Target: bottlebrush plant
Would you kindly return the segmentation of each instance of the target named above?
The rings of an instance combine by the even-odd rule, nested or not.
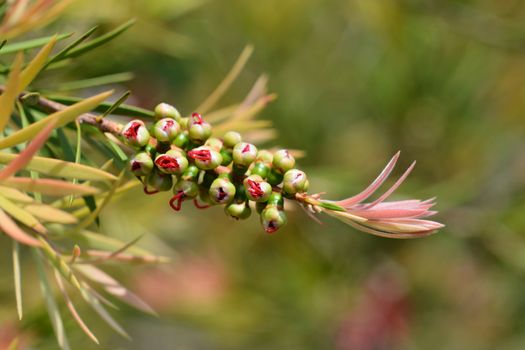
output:
[[[274,233],[285,225],[288,202],[297,202],[315,221],[317,213],[326,213],[364,232],[391,238],[415,238],[431,234],[444,225],[424,218],[435,214],[433,199],[423,200],[385,201],[412,171],[412,164],[393,186],[373,201],[364,202],[377,191],[391,173],[399,156],[398,152],[370,186],[357,195],[341,200],[328,200],[320,193],[308,194],[309,180],[305,171],[298,169],[293,150],[265,150],[257,148],[252,140],[265,141],[273,137],[269,122],[253,119],[275,96],[266,93],[266,78],[261,76],[241,104],[219,109],[213,108],[241,71],[251,53],[251,47],[244,50],[230,72],[211,95],[188,116],[183,117],[174,106],[163,102],[149,110],[125,104],[129,91],[111,103],[106,101],[114,92],[108,91],[86,99],[58,96],[34,88],[33,84],[43,70],[56,69],[122,34],[133,22],[129,22],[92,40],[94,28],[56,49],[57,44],[71,38],[71,33],[22,41],[15,40],[19,35],[36,30],[59,15],[67,2],[38,1],[3,1],[0,11],[3,15],[0,31],[2,59],[13,63],[1,67],[2,84],[0,90],[0,230],[11,238],[17,310],[21,319],[23,314],[21,286],[20,251],[22,247],[32,252],[42,291],[59,345],[63,350],[69,348],[62,320],[51,286],[54,281],[75,321],[92,340],[98,343],[97,338],[80,317],[69,295],[73,289],[117,332],[127,337],[125,330],[115,321],[106,309],[107,300],[99,291],[103,291],[145,312],[155,313],[150,307],[99,267],[108,262],[158,263],[167,260],[135,246],[136,240],[123,242],[100,233],[97,222],[99,214],[112,198],[137,186],[143,186],[145,195],[153,195],[161,191],[173,191],[168,204],[178,213],[185,202],[191,201],[200,209],[221,205],[226,215],[234,219],[245,219],[255,211],[259,214],[262,227],[267,233]],[[123,126],[113,116],[129,119]],[[24,53],[30,53],[34,57],[26,62]],[[110,83],[110,79],[98,79],[101,84]],[[108,161],[99,164],[100,155]],[[89,152],[83,152],[83,147],[89,147]]]

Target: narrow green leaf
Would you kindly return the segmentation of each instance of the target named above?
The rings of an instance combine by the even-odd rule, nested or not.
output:
[[[69,266],[61,256],[61,255],[52,248],[46,240],[39,236],[39,240],[41,244],[41,249],[47,260],[64,278],[67,281],[74,287],[82,293],[82,288],[79,281],[76,277],[73,272]]]
[[[130,105],[122,104],[110,113],[117,115],[150,118],[154,118],[154,112],[152,111]],[[64,96],[46,95],[46,98],[65,105],[71,105],[78,102],[82,100],[81,98]],[[107,102],[103,102],[93,109],[96,112],[103,113],[112,106],[112,103]]]
[[[23,313],[22,297],[21,280],[20,258],[19,255],[19,243],[15,240],[13,240],[12,250],[13,266],[13,271],[15,291],[17,310],[18,315],[20,320],[22,319]]]
[[[92,50],[110,41],[124,32],[130,27],[134,24],[135,20],[132,19],[111,31],[76,48],[68,52],[64,57],[70,58],[71,57],[76,57],[82,54]]]
[[[53,91],[66,91],[83,89],[102,86],[118,83],[124,82],[134,79],[134,74],[127,72],[121,72],[123,73],[118,73],[81,80],[71,81],[53,86]]]
[[[103,208],[107,205],[114,195],[124,179],[125,172],[122,171],[117,181],[115,181],[107,195],[102,202],[96,209],[96,210],[92,212],[82,221],[75,227],[74,232],[77,232],[87,227],[93,223],[100,213]]]
[[[128,98],[131,93],[130,91],[126,91],[122,96],[102,114],[97,118],[101,119],[109,115],[116,109]]]
[[[0,149],[11,147],[26,141],[32,138],[50,122],[56,122],[56,126],[59,127],[73,120],[81,114],[90,111],[101,102],[107,98],[112,94],[112,90],[86,99],[71,106],[67,107],[63,110],[54,113],[45,118],[34,123],[25,128],[18,131],[0,140]]]
[[[42,46],[49,42],[54,36],[47,36],[41,38],[33,39],[16,43],[8,44],[4,46],[0,49],[0,54],[4,54],[13,53],[20,51],[26,50]],[[56,35],[56,41],[60,41],[69,37],[73,35],[73,33],[68,33],[64,34]]]
[[[99,26],[94,26],[85,33],[84,34],[61,50],[60,52],[50,59],[47,65],[60,61],[65,55],[80,44],[90,36],[98,27]]]
[[[73,236],[76,240],[83,240],[88,247],[94,248],[113,251],[119,249],[125,245],[126,243],[118,239],[99,233],[86,230],[83,230]],[[135,246],[128,247],[127,251],[133,254],[140,255],[150,256],[153,254],[145,249]]]
[[[73,149],[62,128],[58,128],[60,129],[57,129],[57,135],[60,146],[63,152],[63,157],[60,159],[62,159],[69,162],[74,162],[75,158],[75,153]]]
[[[84,165],[51,158],[39,157],[38,156],[32,158],[24,168],[27,169],[51,176],[72,179],[76,178],[81,180],[102,181],[108,180],[112,181],[118,178],[112,174],[97,168]],[[0,152],[0,164],[6,164],[17,158],[17,155],[8,153]]]
[[[40,286],[44,299],[46,300],[46,304],[51,321],[52,326],[59,345],[61,349],[66,350],[70,349],[66,335],[62,319],[55,300],[53,296],[53,291],[50,285],[44,269],[43,258],[40,251],[36,249],[33,250],[39,278]]]

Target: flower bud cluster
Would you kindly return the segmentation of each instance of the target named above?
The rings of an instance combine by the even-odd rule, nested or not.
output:
[[[266,232],[274,233],[287,222],[283,198],[294,199],[296,194],[306,192],[308,188],[308,180],[304,172],[295,168],[295,160],[288,150],[280,150],[274,153],[266,150],[259,150],[255,145],[243,141],[239,133],[232,131],[228,132],[220,139],[212,137],[212,127],[200,114],[194,113],[188,118],[183,118],[175,107],[162,102],[155,109],[156,122],[149,126],[140,120],[132,120],[123,128],[121,135],[125,143],[137,150],[136,154],[130,159],[130,171],[144,183],[144,193],[152,194],[162,191],[174,191],[169,203],[175,211],[180,210],[183,202],[191,199],[198,208],[205,208],[215,205],[222,205],[226,215],[238,220],[247,218],[252,214],[252,206],[260,216],[260,222]]]

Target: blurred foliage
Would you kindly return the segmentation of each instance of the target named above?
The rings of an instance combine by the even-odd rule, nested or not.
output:
[[[262,234],[253,222],[231,224],[214,208],[204,218],[191,208],[175,216],[165,205],[167,197],[144,198],[139,191],[131,191],[106,209],[100,220],[103,230],[126,242],[144,233],[143,245],[160,254],[178,257],[173,264],[153,269],[140,267],[132,278],[122,266],[111,271],[126,276],[137,292],[160,312],[159,319],[125,308],[118,316],[134,340],[124,341],[86,317],[107,348],[136,349],[325,349],[522,349],[525,344],[524,302],[521,293],[525,285],[524,155],[525,5],[522,1],[452,0],[381,0],[197,1],[80,0],[68,9],[68,16],[48,28],[49,33],[82,32],[99,23],[103,30],[115,27],[134,16],[138,23],[120,40],[78,59],[73,68],[47,73],[39,83],[43,89],[67,78],[86,79],[131,70],[135,79],[114,85],[117,89],[134,91],[129,101],[148,109],[163,100],[185,111],[194,109],[222,78],[246,43],[254,44],[255,52],[246,72],[225,98],[224,106],[240,99],[263,70],[279,97],[262,115],[274,121],[280,145],[307,151],[301,165],[313,174],[312,188],[346,196],[359,191],[397,149],[403,150],[403,161],[419,160],[414,172],[397,194],[414,193],[421,197],[438,196],[439,219],[448,225],[440,234],[417,241],[392,241],[355,233],[332,219],[319,227],[298,211],[290,214],[290,225],[273,238]],[[56,348],[43,304],[28,287],[24,296],[29,316],[18,324],[11,285],[10,247],[4,243],[0,342],[16,335],[39,350]],[[72,343],[95,349],[72,321],[64,320]],[[37,283],[31,267],[23,258],[24,284]],[[92,95],[92,88],[74,91]]]

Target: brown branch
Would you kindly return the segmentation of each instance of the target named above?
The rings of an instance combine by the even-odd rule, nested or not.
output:
[[[83,113],[76,119],[81,123],[92,125],[104,133],[110,133],[118,137],[122,128],[122,124],[103,118],[91,113]],[[22,103],[38,106],[42,110],[48,113],[52,113],[66,109],[68,106],[48,99],[36,93],[22,92],[18,98]],[[0,85],[0,93],[5,92],[5,86]]]

